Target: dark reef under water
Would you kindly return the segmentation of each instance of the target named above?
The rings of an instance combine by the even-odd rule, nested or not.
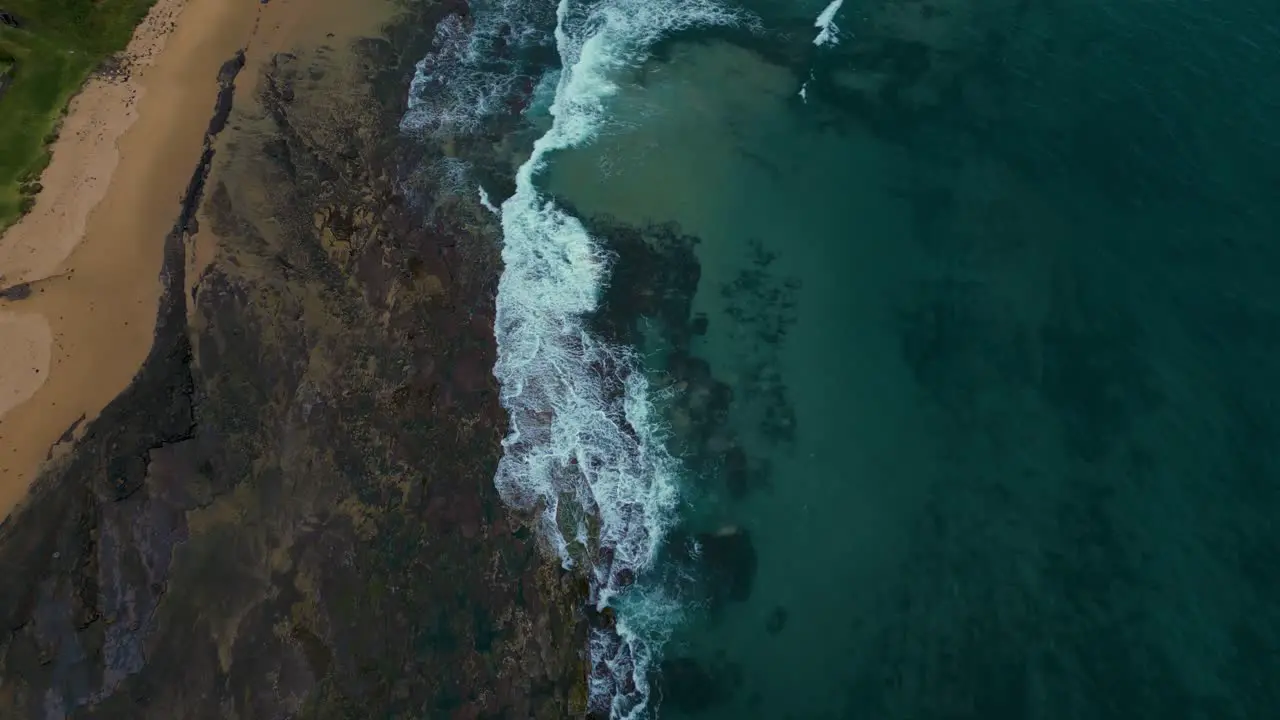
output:
[[[655,583],[682,600],[685,612],[649,677],[665,719],[1128,720],[1266,720],[1280,705],[1280,585],[1272,568],[1280,542],[1280,128],[1280,6],[1260,0],[1224,4],[1064,2],[1053,0],[845,0],[838,46],[815,47],[813,20],[826,2],[751,0],[761,29],[686,30],[666,39],[609,102],[617,120],[593,141],[557,154],[545,172],[546,193],[583,220],[612,262],[590,331],[640,357],[683,474],[680,514],[649,577],[615,577],[620,588]],[[0,717],[566,718],[587,716],[587,632],[616,628],[620,610],[589,607],[587,580],[560,567],[492,486],[506,423],[492,371],[501,220],[478,202],[473,181],[500,203],[546,118],[530,117],[538,75],[556,62],[545,37],[522,57],[489,60],[520,75],[486,126],[443,139],[404,134],[404,89],[443,18],[475,19],[462,1],[418,5],[404,22],[355,48],[278,57],[264,77],[261,118],[222,108],[210,128],[236,134],[239,150],[220,144],[187,200],[227,249],[185,297],[181,246],[196,229],[184,215],[171,238],[157,348],[132,387],[95,420],[66,462],[40,482],[27,510],[0,526]],[[466,185],[450,185],[438,170],[444,161],[466,161]]]
[[[1265,718],[1280,701],[1269,678],[1280,671],[1280,589],[1265,565],[1280,540],[1275,519],[1280,508],[1280,384],[1280,244],[1280,91],[1265,79],[1280,69],[1280,16],[1271,4],[1109,6],[1026,2],[846,3],[839,47],[814,49],[810,27],[820,4],[754,3],[766,32],[688,32],[669,39],[613,104],[619,121],[593,141],[556,159],[549,183],[616,255],[600,331],[640,350],[659,387],[671,445],[686,464],[684,526],[671,535],[663,565],[683,581],[690,612],[667,646],[658,682],[666,718]],[[751,551],[690,561],[690,550],[722,528],[749,541]]]

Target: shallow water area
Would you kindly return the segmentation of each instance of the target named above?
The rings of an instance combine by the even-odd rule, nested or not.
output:
[[[734,395],[726,418],[697,415],[699,381],[672,377],[675,397],[662,396],[673,449],[683,460],[681,515],[688,533],[741,527],[755,548],[749,594],[696,604],[663,650],[663,718],[1259,717],[1275,698],[1257,682],[1277,666],[1258,651],[1277,640],[1276,588],[1255,563],[1276,538],[1276,383],[1280,298],[1273,288],[1280,257],[1271,243],[1280,210],[1264,193],[1280,155],[1279,97],[1231,78],[1277,64],[1257,51],[1280,19],[1253,2],[1211,19],[1185,8],[1147,8],[1141,13],[994,3],[936,3],[914,16],[898,4],[845,5],[834,17],[838,41],[813,48],[813,20],[828,4],[760,4],[764,36],[682,39],[620,84],[598,138],[552,158],[545,186],[582,218],[611,218],[636,227],[673,223],[697,239],[698,284],[690,315],[691,350]],[[641,352],[656,386],[670,374],[657,344]]]
[[[797,106],[794,75],[740,47],[712,42],[682,46],[644,78],[644,90],[618,102],[620,118],[645,118],[634,130],[600,138],[591,147],[556,160],[551,184],[585,214],[606,214],[632,224],[673,222],[702,241],[697,250],[702,273],[693,311],[709,317],[708,332],[693,348],[740,395],[730,419],[750,455],[772,462],[771,491],[737,503],[722,487],[689,478],[687,520],[692,527],[742,526],[751,533],[761,569],[749,604],[727,609],[714,625],[683,627],[667,654],[734,658],[762,697],[777,697],[786,705],[751,710],[768,714],[798,707],[787,688],[805,687],[810,713],[841,704],[841,668],[834,662],[847,653],[829,621],[859,607],[858,599],[834,590],[877,583],[900,556],[923,477],[933,468],[927,458],[897,458],[899,438],[924,431],[883,300],[904,291],[928,264],[909,244],[850,243],[850,227],[867,237],[902,235],[910,228],[909,207],[884,183],[884,173],[894,172],[898,151],[868,138],[817,131]],[[794,443],[782,442],[756,423],[764,402],[749,377],[763,366],[779,371],[798,430]],[[777,255],[761,285],[782,287],[787,279],[802,279],[794,300],[801,313],[769,305],[766,291],[722,292],[752,267],[753,247]],[[790,607],[786,639],[775,642],[764,627],[777,606]],[[789,327],[786,345],[776,345],[760,335],[779,324]],[[854,286],[847,280],[867,268],[877,269]],[[606,183],[588,182],[603,166]],[[823,682],[814,670],[825,666],[832,674]],[[745,314],[730,318],[731,307],[741,307]],[[856,397],[856,413],[843,405]]]

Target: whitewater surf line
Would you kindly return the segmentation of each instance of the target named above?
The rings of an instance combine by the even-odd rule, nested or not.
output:
[[[431,134],[442,138],[476,133],[481,130],[485,121],[507,110],[526,84],[534,82],[523,56],[551,43],[548,30],[552,20],[549,0],[472,0],[468,17],[449,15],[436,25],[432,50],[417,63],[408,94],[407,111],[401,122],[402,130]]]
[[[589,701],[593,710],[621,720],[650,716],[649,673],[679,611],[678,603],[644,580],[675,517],[679,463],[667,452],[647,381],[633,352],[589,333],[586,321],[595,310],[610,268],[606,254],[577,219],[540,193],[535,182],[553,153],[589,142],[608,121],[607,101],[618,92],[619,72],[643,64],[652,45],[665,35],[688,27],[731,24],[739,19],[710,0],[561,0],[556,12],[555,39],[562,66],[550,108],[551,128],[534,143],[529,159],[516,172],[515,193],[501,205],[504,268],[497,293],[495,331],[499,355],[494,370],[511,424],[494,482],[508,505],[537,515],[542,537],[566,567],[581,567],[591,580],[591,600],[599,611],[613,607],[617,618],[612,630],[591,630]]]

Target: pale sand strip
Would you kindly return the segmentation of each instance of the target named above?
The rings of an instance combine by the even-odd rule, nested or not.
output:
[[[162,244],[177,216],[179,199],[197,163],[216,94],[218,68],[239,49],[245,48],[247,62],[236,91],[237,108],[252,106],[260,67],[278,51],[321,44],[335,45],[375,32],[395,11],[388,0],[273,0],[265,7],[254,0],[159,0],[126,52],[137,60],[128,81],[92,81],[76,99],[63,126],[36,208],[0,240],[0,290],[21,281],[33,281],[30,298],[0,302],[0,352],[14,355],[0,363],[0,519],[21,501],[53,446],[81,417],[92,419],[127,386],[151,348],[159,286]],[[214,239],[202,232],[202,259],[212,258]]]
[[[118,139],[137,120],[137,101],[145,89],[131,74],[140,73],[153,64],[163,49],[185,0],[158,0],[136,31],[125,52],[124,74],[116,77],[93,76],[69,104],[50,163],[40,178],[44,186],[31,213],[0,237],[0,286],[42,279],[52,274],[82,239],[89,213],[103,199],[119,159]]]
[[[10,372],[8,360],[0,377],[0,395],[29,395],[30,399],[0,416],[0,518],[22,498],[56,440],[81,417],[94,418],[130,381],[152,345],[163,240],[178,215],[178,202],[199,157],[217,90],[216,76],[221,65],[248,41],[259,5],[251,0],[159,0],[125,52],[135,63],[130,78],[122,81],[91,80],[70,108],[33,212],[0,239],[4,284],[33,281],[33,293],[26,299],[0,303],[0,311],[44,317],[52,336],[42,344],[38,322],[6,323],[0,330],[0,348],[27,353],[29,363],[48,354],[48,372]]]
[[[0,416],[29,399],[40,388],[49,372],[51,357],[52,335],[49,325],[42,315],[34,314],[4,313],[0,315],[0,338],[4,339],[5,345],[0,354],[0,379],[5,380],[0,386]]]

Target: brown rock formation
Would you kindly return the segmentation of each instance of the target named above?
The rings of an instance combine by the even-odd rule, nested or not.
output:
[[[131,387],[90,424],[81,440],[40,480],[24,508],[0,528],[0,718],[561,718],[582,714],[584,673],[580,583],[543,559],[530,533],[513,524],[491,484],[505,422],[493,379],[492,300],[497,276],[496,229],[484,211],[457,203],[427,220],[403,194],[398,180],[410,166],[396,131],[409,32],[399,39],[276,57],[259,84],[260,97],[229,110],[224,92],[209,131],[222,135],[208,147],[166,248],[165,291],[154,349]],[[223,72],[228,86],[240,65],[232,61]]]

